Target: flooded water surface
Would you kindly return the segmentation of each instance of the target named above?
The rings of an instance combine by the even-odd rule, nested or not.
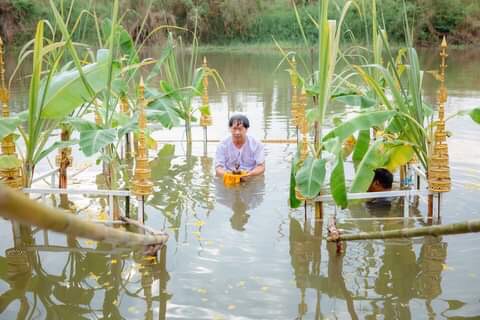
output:
[[[216,144],[196,142],[189,149],[182,142],[159,143],[158,151],[150,153],[155,192],[148,200],[146,210],[146,225],[158,230],[165,229],[171,237],[157,259],[150,259],[128,249],[19,226],[4,220],[0,220],[0,318],[9,319],[349,319],[443,319],[480,318],[480,236],[476,234],[403,240],[376,240],[349,242],[343,255],[337,255],[335,246],[325,242],[327,220],[315,220],[312,209],[290,209],[287,202],[291,159],[296,150],[296,145],[266,144],[266,176],[232,188],[226,188],[214,175],[214,157]],[[295,129],[290,122],[289,83],[288,74],[281,69],[274,71],[281,57],[274,53],[207,53],[209,65],[219,71],[225,82],[226,90],[209,88],[214,125],[208,131],[208,139],[222,139],[228,135],[227,119],[233,112],[244,112],[251,120],[249,133],[259,139],[295,139]],[[448,121],[452,191],[443,197],[441,224],[478,218],[480,213],[480,127],[466,117],[457,117]],[[421,199],[419,206],[409,214],[420,219],[382,219],[403,216],[401,204],[379,207],[353,202],[348,210],[340,210],[327,203],[324,208],[325,217],[336,213],[339,227],[348,232],[387,230],[425,225],[426,203]],[[480,105],[480,51],[451,51],[447,74],[448,100],[447,115]],[[71,179],[72,188],[102,187],[94,159],[85,159],[77,152],[73,172],[84,169],[83,173]],[[68,200],[82,215],[97,219],[108,211],[107,200],[73,196]],[[163,130],[154,133],[157,140],[184,140],[184,128],[175,127],[171,131]],[[421,51],[423,69],[437,69],[438,60],[436,51]],[[425,92],[430,102],[434,102],[438,83],[426,76]],[[194,127],[194,139],[203,139],[202,128]],[[349,110],[339,106],[330,112],[329,117]],[[19,106],[24,100],[18,96],[15,103]],[[50,168],[46,162],[39,171]],[[47,201],[59,201],[54,196]]]

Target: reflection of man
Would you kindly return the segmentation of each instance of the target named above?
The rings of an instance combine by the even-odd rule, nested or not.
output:
[[[264,176],[260,176],[252,179],[248,184],[243,184],[239,185],[234,188],[228,188],[221,182],[217,180],[216,183],[216,198],[218,202],[232,209],[233,213],[230,219],[232,228],[238,231],[244,231],[246,223],[247,223],[250,216],[247,211],[255,208],[262,203],[265,190]]]
[[[247,171],[247,175],[241,179],[263,174],[265,170],[265,158],[263,145],[258,141],[252,137],[246,134],[250,125],[247,117],[243,115],[233,115],[229,120],[229,125],[231,136],[222,141],[217,147],[215,164],[217,176],[222,177],[227,172]]]

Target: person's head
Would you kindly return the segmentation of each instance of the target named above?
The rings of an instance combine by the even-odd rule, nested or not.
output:
[[[236,115],[231,116],[229,120],[229,126],[233,141],[236,142],[242,143],[245,141],[247,132],[250,125],[248,118],[245,116],[240,114],[236,114]]]
[[[393,176],[391,172],[386,169],[382,168],[378,168],[374,170],[374,177],[372,182],[368,190],[368,192],[374,192],[387,191],[391,190],[393,182]]]

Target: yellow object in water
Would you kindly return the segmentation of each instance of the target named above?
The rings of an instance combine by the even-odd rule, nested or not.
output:
[[[247,173],[246,171],[242,171],[238,174],[235,174],[231,172],[226,172],[223,177],[224,185],[227,186],[232,186],[240,183],[241,176],[242,177],[243,177],[247,175]]]

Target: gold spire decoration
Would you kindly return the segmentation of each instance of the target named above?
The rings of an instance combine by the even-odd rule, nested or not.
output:
[[[300,150],[301,161],[305,160],[308,154],[308,123],[306,118],[306,114],[305,112],[307,104],[307,96],[304,88],[303,88],[300,96],[300,100],[298,104],[298,108],[297,113],[298,118],[297,120],[299,129],[302,135],[302,140]]]
[[[445,69],[447,68],[446,59],[448,56],[447,51],[447,43],[444,36],[440,48],[441,65],[440,63],[440,88],[438,94],[438,117],[437,124],[434,136],[434,142],[433,153],[430,160],[429,169],[429,184],[431,192],[448,192],[451,188],[451,183],[449,165],[448,145],[446,140],[445,117],[445,105],[447,101],[448,95],[445,85]]]
[[[5,77],[4,47],[2,40],[0,36],[0,101],[2,108],[2,117],[6,118],[10,116],[9,105],[9,92],[6,86]],[[5,183],[9,186],[14,189],[18,189],[22,188],[23,184],[23,179],[21,175],[19,166],[18,167],[0,170],[0,176]],[[2,140],[1,145],[2,155],[9,156],[13,156],[18,159],[14,142],[14,135],[8,135]]]
[[[205,71],[203,78],[203,92],[201,100],[202,100],[202,107],[208,108],[209,104],[208,89],[208,76]],[[204,127],[205,128],[212,125],[212,118],[210,114],[202,113],[201,115],[200,122],[200,126]],[[206,72],[207,68],[208,69],[207,59],[204,55],[203,62],[202,66]]]
[[[297,73],[296,60],[294,55],[292,58],[292,71],[290,75],[291,79],[292,92],[291,109],[292,118],[292,122],[298,129],[300,120],[299,117],[299,111],[300,107],[298,101],[298,94],[297,90],[298,84],[298,77]]]
[[[146,103],[144,95],[144,85],[143,78],[141,78],[139,86],[139,128],[138,151],[136,155],[135,164],[135,170],[134,177],[133,186],[132,190],[135,195],[140,196],[147,196],[152,193],[153,184],[150,179],[151,177],[151,171],[148,160],[148,152],[146,146],[145,132],[146,126],[145,105]]]

